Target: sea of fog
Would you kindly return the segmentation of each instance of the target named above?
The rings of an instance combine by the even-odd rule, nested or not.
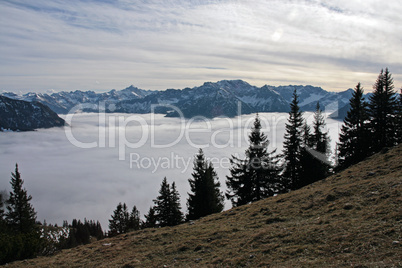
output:
[[[213,162],[219,177],[222,191],[226,191],[225,179],[229,172],[229,160],[231,155],[244,156],[244,152],[248,146],[248,136],[256,114],[232,118],[217,118],[213,119],[197,118],[183,120],[179,118],[166,118],[162,115],[147,114],[143,115],[117,114],[77,113],[79,114],[64,116],[70,125],[63,128],[46,129],[30,132],[8,132],[0,133],[0,190],[10,191],[10,178],[17,162],[26,190],[33,197],[32,201],[39,221],[61,225],[63,220],[82,219],[86,218],[100,221],[104,230],[108,228],[108,220],[119,202],[125,202],[131,209],[135,204],[143,216],[153,204],[152,200],[157,196],[161,181],[165,176],[170,183],[175,181],[180,194],[183,212],[186,212],[186,199],[190,190],[188,180],[191,176],[194,156],[200,147],[204,150],[205,156]],[[285,125],[289,115],[285,113],[259,113],[264,131],[270,142],[268,149],[281,152]],[[341,122],[327,118],[327,127],[333,148],[338,138]],[[312,113],[304,113],[305,118],[311,123],[313,119]],[[226,200],[225,209],[231,208],[230,201]]]

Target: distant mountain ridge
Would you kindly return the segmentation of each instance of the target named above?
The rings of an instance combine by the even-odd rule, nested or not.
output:
[[[131,86],[119,91],[114,90],[104,93],[97,93],[93,91],[82,91],[60,92],[51,94],[31,93],[20,95],[13,93],[3,93],[2,95],[13,99],[38,102],[46,105],[58,114],[67,114],[75,105],[86,104],[83,111],[90,112],[99,112],[99,103],[104,103],[106,112],[137,113],[143,114],[153,112],[165,114],[170,117],[182,116],[189,118],[195,116],[204,116],[210,118],[221,116],[232,117],[241,114],[248,114],[258,112],[288,112],[293,92],[296,88],[300,101],[300,106],[303,111],[314,111],[318,100],[322,108],[334,112],[348,104],[353,92],[352,88],[342,92],[328,92],[320,87],[295,85],[283,86],[272,86],[266,85],[262,87],[253,86],[242,80],[223,80],[218,82],[206,82],[202,85],[197,87],[180,89],[169,89],[162,91],[150,91]],[[177,106],[177,110],[172,108]]]
[[[43,128],[60,127],[65,125],[65,121],[61,118],[53,111],[45,105],[39,102],[30,102],[21,100],[17,100],[5,97],[0,95],[0,131],[12,130],[13,131],[29,131],[34,130],[39,128]]]

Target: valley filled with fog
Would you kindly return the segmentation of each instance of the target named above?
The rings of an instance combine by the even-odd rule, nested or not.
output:
[[[104,230],[108,229],[108,219],[119,202],[124,202],[131,208],[135,204],[143,216],[153,204],[152,200],[157,196],[162,179],[166,176],[169,182],[175,181],[181,197],[182,211],[186,213],[186,200],[190,189],[187,179],[191,177],[194,156],[201,147],[207,158],[212,161],[220,179],[222,192],[226,191],[225,180],[230,168],[229,160],[231,155],[236,154],[243,157],[248,144],[248,134],[255,118],[255,114],[232,118],[216,118],[212,119],[198,118],[189,119],[169,118],[156,114],[113,114],[79,113],[77,114],[64,116],[69,125],[63,128],[42,129],[34,132],[5,132],[0,134],[0,191],[5,190],[10,191],[10,177],[17,162],[26,189],[33,198],[32,203],[37,213],[37,219],[42,222],[46,219],[47,223],[62,225],[62,220],[82,219],[86,218],[100,221]],[[268,149],[272,151],[276,148],[279,154],[282,150],[282,145],[285,126],[288,118],[288,113],[259,113],[264,131],[270,142]],[[337,140],[342,122],[327,118],[326,121],[333,149]],[[312,113],[303,113],[310,125],[313,120]],[[225,208],[231,208],[230,201],[225,200]]]

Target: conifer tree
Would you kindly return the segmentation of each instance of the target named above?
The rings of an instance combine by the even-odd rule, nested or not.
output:
[[[387,67],[384,73],[382,69],[374,86],[374,91],[370,98],[369,109],[371,134],[372,138],[371,149],[372,153],[378,152],[384,147],[393,147],[396,143],[396,132],[395,123],[396,105],[397,107],[393,83],[393,79]]]
[[[226,192],[226,198],[229,199],[234,207],[239,206],[250,203],[252,199],[252,193],[253,189],[248,167],[247,159],[244,160],[232,155],[230,162],[232,166],[230,169],[231,176],[227,176],[226,184],[228,189]]]
[[[15,173],[12,173],[11,182],[12,190],[9,195],[9,198],[7,202],[7,209],[6,218],[8,225],[9,225],[18,232],[23,233],[29,233],[35,230],[36,217],[36,213],[31,203],[32,198],[23,187],[23,181],[19,172],[18,168],[18,164],[16,164]]]
[[[76,229],[70,228],[69,231],[68,237],[65,242],[63,241],[64,244],[60,247],[64,249],[67,248],[72,248],[78,246],[78,243],[76,239]]]
[[[5,201],[6,203],[5,221],[3,221],[3,225],[0,229],[0,264],[2,264],[16,260],[25,259],[34,257],[39,253],[42,243],[36,223],[36,213],[30,202],[32,198],[23,187],[23,180],[16,164],[15,172],[12,175],[10,183],[12,187],[8,200]]]
[[[130,214],[127,229],[130,230],[139,230],[142,224],[142,222],[140,218],[140,213],[136,207],[137,206],[134,206]]]
[[[79,245],[86,244],[90,243],[91,237],[95,237],[99,240],[104,238],[104,233],[103,233],[101,225],[99,221],[96,222],[92,220],[88,221],[87,219],[84,219],[84,223],[81,222],[81,220],[73,219],[72,223],[70,226],[66,220],[63,221],[63,228],[69,228],[69,234],[67,238],[60,242],[59,247],[62,248],[70,248],[75,247]],[[111,231],[108,235],[113,235]],[[114,235],[118,234],[114,231]]]
[[[90,241],[90,233],[87,227],[87,224],[85,219],[83,224],[79,219],[76,226],[74,226],[75,231],[75,235],[76,241],[78,245],[84,244],[88,244]]]
[[[298,188],[301,182],[299,182],[302,170],[301,158],[302,136],[303,119],[302,114],[299,107],[299,103],[298,96],[295,89],[293,95],[293,99],[290,105],[290,109],[288,122],[285,127],[284,143],[283,148],[284,146],[283,154],[285,162],[284,164],[283,179],[284,179],[283,183],[286,190],[293,190]]]
[[[302,128],[302,142],[300,150],[300,163],[301,167],[300,174],[299,178],[294,186],[294,189],[297,189],[309,184],[315,182],[316,163],[316,159],[314,157],[311,153],[313,145],[313,140],[310,126],[305,121]]]
[[[104,238],[104,233],[102,229],[101,225],[99,221],[98,222],[97,220],[96,227],[95,231],[94,236],[99,240]]]
[[[88,230],[90,235],[90,236],[95,237],[99,240],[103,238],[103,231],[101,225],[99,221],[96,221],[96,222],[92,220],[88,221],[85,218],[85,222],[84,224]]]
[[[159,192],[159,196],[154,200],[155,205],[154,207],[158,225],[163,227],[164,226],[168,226],[170,215],[171,198],[170,191],[170,186],[167,181],[166,177],[165,177],[162,182]]]
[[[308,122],[304,121],[302,129],[302,146],[305,147],[312,147],[313,145],[312,139],[311,128],[307,123]]]
[[[366,158],[370,153],[369,149],[370,143],[368,120],[368,105],[364,100],[363,96],[364,92],[359,82],[354,90],[352,97],[349,102],[350,104],[350,109],[348,112],[341,129],[338,146],[338,169],[341,170],[359,162]]]
[[[224,208],[224,196],[222,192],[220,190],[220,184],[218,176],[211,162],[207,162],[206,177],[206,183],[207,195],[209,196],[207,206],[210,210],[209,210],[208,214],[221,212]]]
[[[220,183],[212,164],[205,159],[202,149],[199,149],[199,153],[195,156],[192,176],[193,178],[188,180],[189,182],[192,193],[190,193],[187,202],[188,211],[187,220],[194,220],[213,213],[221,212],[224,206],[223,201],[223,196],[219,189]]]
[[[145,221],[143,225],[143,228],[153,228],[157,226],[157,218],[156,216],[154,207],[150,207],[148,214],[144,215],[145,219]]]
[[[181,211],[180,196],[178,191],[177,191],[175,182],[173,182],[171,186],[171,217],[169,220],[169,226],[172,226],[177,225],[183,222],[183,214]]]
[[[326,124],[325,119],[320,108],[319,102],[317,102],[316,110],[314,114],[314,118],[313,127],[314,131],[311,137],[312,149],[315,151],[309,151],[314,155],[314,159],[316,163],[315,166],[315,173],[312,179],[313,181],[317,181],[323,179],[329,175],[331,166],[330,166],[328,157],[330,153],[329,140],[328,132],[324,132],[323,127],[324,129]]]
[[[314,149],[321,153],[328,154],[329,150],[330,150],[329,145],[329,139],[328,132],[323,132],[323,128],[325,128],[326,122],[325,124],[325,119],[319,104],[317,101],[316,110],[314,114],[314,120],[313,124],[314,132],[312,136],[312,142]]]
[[[165,226],[173,226],[181,223],[183,219],[183,215],[181,211],[180,198],[179,194],[176,189],[175,183],[173,182],[171,188],[167,181],[166,176],[162,182],[161,187],[159,191],[159,196],[154,200],[155,206],[154,208],[158,226],[164,227]]]
[[[271,152],[266,151],[269,142],[265,134],[261,130],[261,122],[257,113],[252,130],[249,136],[249,146],[245,153],[246,159],[242,160],[232,155],[231,162],[232,166],[230,170],[231,176],[227,176],[226,184],[228,188],[226,195],[227,198],[231,200],[233,206],[238,206],[250,203],[267,197],[272,196],[280,191],[280,170],[278,166],[278,160],[276,156],[274,156],[275,150]]]
[[[114,214],[110,216],[113,218],[109,220],[109,226],[110,232],[109,236],[113,236],[127,232],[128,228],[129,217],[129,213],[127,209],[127,205],[124,203],[119,203],[113,213]]]

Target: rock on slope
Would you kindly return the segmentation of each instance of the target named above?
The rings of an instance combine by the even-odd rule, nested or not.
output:
[[[0,95],[0,130],[27,131],[36,129],[41,128],[49,128],[59,126],[64,126],[65,121],[49,108],[46,106],[38,102],[29,102],[20,100],[16,100],[5,97]]]
[[[206,217],[196,221],[169,228],[149,229],[133,232],[72,249],[66,250],[52,257],[45,257],[13,263],[8,267],[203,267],[207,266],[238,267],[394,267],[401,266],[402,190],[402,146],[375,155],[360,163],[340,173],[296,191],[263,200]]]

